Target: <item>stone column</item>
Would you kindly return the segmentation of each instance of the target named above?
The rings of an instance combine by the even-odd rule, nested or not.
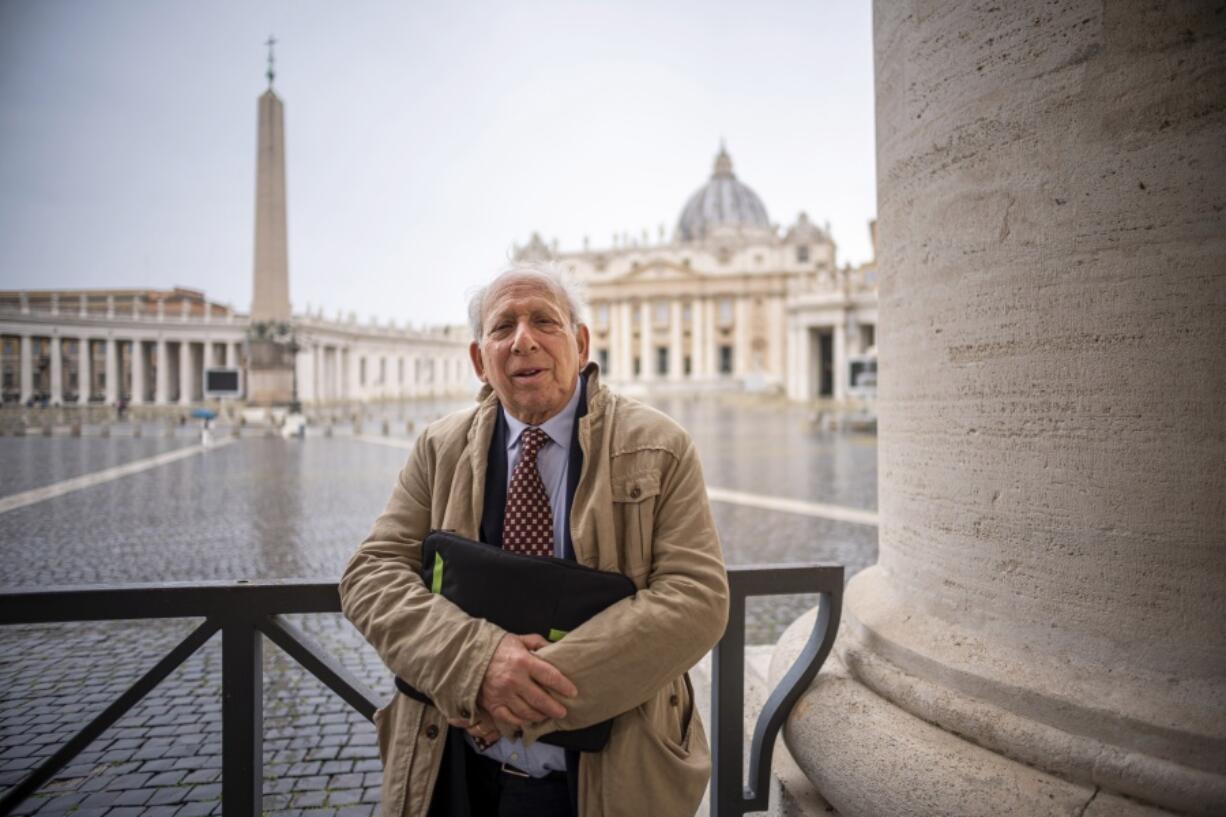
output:
[[[845,314],[841,314],[832,329],[833,396],[835,400],[844,400],[847,396],[848,364],[848,344],[846,318]]]
[[[63,374],[61,340],[59,336],[51,336],[50,341],[50,401],[52,405],[63,405]]]
[[[692,370],[691,379],[698,380],[705,378],[708,374],[706,364],[706,322],[707,300],[701,297],[695,297],[691,303],[691,342]]]
[[[641,329],[639,352],[641,361],[640,372],[640,379],[646,382],[655,380],[654,337],[654,327],[652,321],[652,301],[645,298],[640,304],[640,331]]]
[[[131,343],[132,377],[132,385],[131,404],[136,405],[144,404],[146,392],[146,372],[143,342],[140,338],[134,338]]]
[[[185,338],[179,342],[179,405],[190,405],[193,401],[194,390],[193,385],[193,364],[190,341]]]
[[[119,392],[118,357],[116,343],[114,337],[108,337],[105,341],[105,402],[109,405],[114,405],[118,402]]]
[[[804,400],[806,396],[801,383],[801,359],[802,355],[801,334],[797,327],[799,320],[794,316],[790,321],[787,330],[785,383],[787,396],[792,400]]]
[[[684,357],[682,320],[683,316],[682,303],[680,298],[674,298],[670,307],[670,331],[669,378],[674,381],[680,381],[684,375]]]
[[[935,5],[879,0],[875,6],[880,297],[879,562],[850,581],[835,661],[798,704],[786,736],[799,764],[841,815],[1092,815],[1226,814],[1226,442],[1222,402],[1226,391],[1226,175],[1222,147],[1226,123],[1226,29],[1217,8],[1198,3],[1120,6],[1094,2]],[[799,623],[780,643],[777,668],[801,635]]]
[[[734,300],[733,361],[733,373],[738,377],[743,377],[750,372],[751,353],[749,346],[749,298],[744,296],[736,296]]]
[[[88,405],[92,391],[92,361],[90,351],[90,342],[88,336],[84,336],[79,339],[78,346],[79,357],[78,370],[78,403],[82,405]]]
[[[232,368],[238,368],[239,364],[238,343],[232,341],[226,343],[226,353],[225,366]]]
[[[768,300],[769,317],[768,340],[769,347],[767,355],[768,365],[772,374],[778,377],[781,384],[787,381],[787,364],[786,360],[787,338],[787,316],[785,300],[783,296],[775,296]]]
[[[32,336],[23,333],[20,337],[19,377],[20,402],[23,406],[31,399],[33,392],[33,371],[32,348]]]
[[[169,358],[167,342],[164,338],[158,338],[155,345],[156,353],[155,396],[154,401],[156,405],[166,405],[169,401]]]
[[[202,356],[202,366],[206,370],[215,366],[215,354],[214,343],[211,338],[206,338],[203,345]],[[205,315],[208,315],[210,310],[206,309]]]

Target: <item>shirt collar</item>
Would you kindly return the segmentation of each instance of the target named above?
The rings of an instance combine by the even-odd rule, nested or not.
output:
[[[537,427],[544,431],[551,440],[561,446],[569,448],[579,401],[580,393],[578,378],[569,401],[563,410]],[[517,446],[524,430],[530,426],[510,415],[503,406],[501,410],[507,425],[507,447],[509,451]]]

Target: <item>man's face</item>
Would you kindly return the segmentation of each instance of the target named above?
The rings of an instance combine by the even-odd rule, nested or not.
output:
[[[589,337],[587,326],[580,325],[577,332],[573,330],[566,304],[548,283],[532,276],[509,276],[498,283],[487,296],[482,322],[482,339],[470,345],[470,354],[477,376],[492,387],[507,411],[521,422],[536,426],[559,413],[571,398],[579,370],[588,361]]]

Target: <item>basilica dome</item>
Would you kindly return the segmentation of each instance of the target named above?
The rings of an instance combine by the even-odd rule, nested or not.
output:
[[[729,155],[722,144],[710,180],[689,198],[680,216],[676,230],[676,238],[682,242],[697,241],[722,233],[741,234],[772,230],[762,201],[754,191],[735,177]]]

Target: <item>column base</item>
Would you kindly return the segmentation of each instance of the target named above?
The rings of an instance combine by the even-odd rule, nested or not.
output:
[[[1120,815],[1124,817],[1222,813],[1214,791],[1166,789],[1158,795],[1181,802],[1143,803],[1097,783],[1097,772],[1089,780],[1075,781],[1056,773],[1052,768],[1077,762],[1079,735],[1054,735],[1042,770],[980,744],[1018,737],[1020,728],[1048,728],[1036,723],[1019,724],[1017,715],[892,668],[895,690],[907,690],[909,706],[922,698],[932,711],[962,713],[968,726],[971,720],[981,733],[972,740],[946,723],[945,728],[892,702],[877,691],[883,666],[874,667],[872,684],[860,678],[865,654],[848,645],[855,622],[841,629],[838,645],[819,676],[797,704],[785,729],[785,739],[797,762],[822,795],[845,817],[898,814],[956,817],[988,814],[1021,817]],[[799,653],[812,624],[813,610],[789,627],[774,651],[770,675],[773,686]],[[1101,748],[1102,778],[1118,778],[1118,763],[1135,764],[1135,780],[1152,779],[1156,758],[1132,754],[1120,759],[1110,745]],[[1190,770],[1169,764],[1172,784]],[[1068,741],[1061,754],[1055,737]],[[1022,755],[1036,747],[1020,747]]]

